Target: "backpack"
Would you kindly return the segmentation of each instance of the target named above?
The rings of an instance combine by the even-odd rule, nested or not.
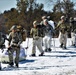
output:
[[[22,40],[25,41],[26,41],[26,30],[22,30],[21,34],[22,36]]]
[[[26,30],[20,25],[18,26],[17,27],[17,32],[21,33],[22,39],[22,41],[26,41],[26,35],[27,37],[26,32]]]

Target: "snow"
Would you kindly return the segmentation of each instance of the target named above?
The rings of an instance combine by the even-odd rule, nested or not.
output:
[[[60,42],[59,44],[59,39],[57,38],[53,38],[52,41],[52,51],[50,52],[45,52],[44,55],[46,56],[38,56],[40,53],[37,47],[36,52],[36,57],[32,57],[28,56],[31,55],[32,47],[32,38],[27,39],[29,38],[27,38],[25,42],[23,42],[21,46],[24,48],[28,47],[27,51],[25,48],[25,53],[27,54],[26,60],[19,62],[19,69],[15,68],[10,70],[2,71],[0,71],[0,75],[10,75],[8,74],[13,75],[76,75],[76,48],[72,47],[71,44],[71,40],[69,37],[67,43],[67,48],[66,50],[64,49],[59,48]],[[8,64],[1,63],[2,68],[8,65]],[[43,48],[44,50],[44,47]]]

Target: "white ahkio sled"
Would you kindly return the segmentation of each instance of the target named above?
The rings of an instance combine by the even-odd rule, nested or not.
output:
[[[1,64],[2,63],[8,63],[9,61],[7,49],[3,49],[5,50],[0,50],[0,71],[2,67]],[[25,60],[27,55],[26,56],[25,48],[22,48],[21,46],[20,50],[20,54],[19,58],[20,56],[19,61],[21,61]],[[13,55],[14,57],[14,59],[16,55],[15,51]]]

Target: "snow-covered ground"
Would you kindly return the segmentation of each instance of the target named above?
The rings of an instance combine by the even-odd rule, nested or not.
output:
[[[32,39],[28,39],[28,37],[25,43],[24,41],[22,44],[23,47],[27,47],[28,45],[28,49],[26,50],[25,48],[25,52],[27,55],[26,59],[25,61],[21,61],[19,64],[19,69],[15,69],[17,68],[11,70],[1,71],[0,70],[0,75],[76,75],[76,48],[72,47],[71,44],[71,39],[68,38],[67,47],[67,48],[68,49],[64,50],[60,48],[59,47],[60,44],[58,38],[52,39],[52,51],[50,52],[45,52],[44,55],[46,56],[38,56],[39,55],[39,52],[37,48],[36,53],[37,56],[35,57],[31,57],[28,55],[31,55],[32,47]],[[2,68],[8,65],[9,64],[3,64],[2,62],[1,66],[2,64]]]

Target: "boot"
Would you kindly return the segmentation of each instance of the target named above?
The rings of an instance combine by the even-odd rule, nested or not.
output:
[[[60,48],[63,48],[63,42],[60,46]]]
[[[15,65],[18,69],[19,66],[17,62]]]
[[[67,49],[65,45],[63,48],[63,49]]]
[[[1,71],[1,66],[0,69]]]
[[[72,46],[76,47],[74,43]]]
[[[31,56],[35,57],[36,55],[35,54],[31,54]]]
[[[14,63],[12,62],[10,63],[9,63],[8,67],[13,67]]]
[[[47,52],[47,49],[43,50],[46,52]]]
[[[12,67],[14,64],[12,61],[11,63],[8,64]]]
[[[48,50],[50,53],[52,49],[50,48],[48,48]]]
[[[44,52],[41,52],[43,53],[39,54],[39,56],[43,56]]]

